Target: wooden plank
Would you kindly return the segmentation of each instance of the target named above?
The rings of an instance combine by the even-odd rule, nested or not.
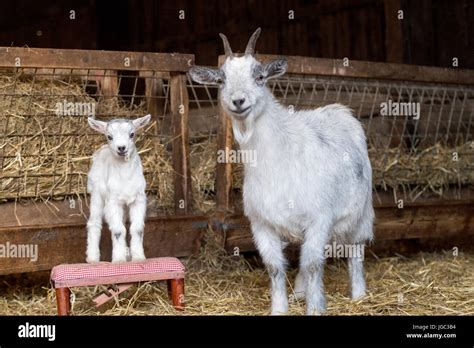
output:
[[[405,195],[403,191],[394,194],[392,190],[384,191],[381,189],[373,190],[373,205],[375,209],[384,208],[398,208],[398,199],[403,199],[403,203],[405,207],[441,206],[448,205],[452,205],[454,203],[462,205],[474,204],[474,189],[465,187],[461,189],[452,189],[444,191],[443,198],[441,198],[437,195],[428,193],[423,194],[415,201],[410,201],[409,197]],[[243,214],[242,199],[242,192],[234,192],[235,206],[234,214]]]
[[[39,265],[40,260],[34,263],[24,262],[15,258],[13,262],[7,263],[7,260],[0,257],[0,275],[9,267],[15,268],[18,264],[21,271],[33,271],[47,268],[42,264],[53,265],[63,262],[84,262],[84,257],[86,238],[86,224],[89,213],[88,200],[76,201],[73,206],[68,200],[45,203],[30,202],[22,204],[11,202],[0,204],[0,245],[10,244],[38,244],[39,255],[43,262]],[[155,203],[152,197],[148,197],[148,207],[145,231],[145,250],[147,257],[170,256],[185,256],[195,251],[199,246],[201,233],[207,230],[208,221],[205,215],[167,216],[157,213],[154,207]],[[110,250],[111,246],[110,233],[104,224],[101,250],[104,250],[103,258],[110,260]],[[47,252],[48,243],[50,248],[52,242],[55,246],[54,250]],[[56,254],[55,250],[62,250]]]
[[[186,75],[182,74],[176,74],[171,76],[170,85],[170,98],[172,119],[173,139],[173,150],[172,154],[174,174],[174,194],[175,212],[178,214],[186,214],[192,210],[192,195],[191,176],[189,146],[189,132],[188,128],[189,120],[189,98],[186,85]]]
[[[474,239],[474,202],[465,203],[452,201],[450,204],[436,205],[437,204],[429,205],[407,206],[403,209],[392,207],[388,208],[382,207],[376,209],[375,233],[374,246],[379,241],[391,241],[405,239],[430,239],[463,236],[472,236]],[[250,224],[247,218],[242,215],[232,215],[227,218],[223,226],[224,231],[226,235],[225,246],[226,250],[233,252],[237,247],[239,252],[256,251],[250,231]]]
[[[392,208],[377,208],[376,213],[377,218],[375,225],[375,241],[380,240],[393,240],[404,239],[427,238],[444,238],[459,235],[474,235],[474,202],[467,204],[452,202],[452,204],[436,205],[409,206],[402,209]]]
[[[163,89],[164,79],[170,80],[169,73],[167,77],[160,74],[155,75],[154,72],[148,71],[143,71],[138,75],[145,79],[145,94],[147,109],[148,113],[151,114],[153,119],[158,122],[158,116],[164,115],[166,102],[166,97]],[[158,127],[156,127],[156,131],[158,135]]]
[[[154,70],[165,71],[186,72],[194,63],[194,55],[189,54],[140,52],[115,51],[93,50],[59,49],[32,48],[0,47],[0,67],[35,67],[68,68],[99,69],[124,70]]]
[[[216,210],[220,213],[227,213],[233,211],[232,184],[232,162],[227,160],[223,163],[217,162],[216,167]],[[218,151],[225,151],[226,155],[232,148],[233,142],[232,124],[230,119],[219,103],[219,111],[217,133],[217,147]],[[224,62],[224,57],[220,55],[219,62],[220,67]]]
[[[474,84],[474,70],[409,65],[405,64],[386,63],[351,60],[349,67],[344,67],[341,59],[333,59],[293,56],[287,56],[288,62],[288,73],[292,74],[336,76],[366,78],[396,80],[456,84],[466,84],[470,85]],[[265,63],[282,56],[274,55],[257,55],[256,58],[260,61]]]
[[[47,229],[56,227],[85,226],[89,215],[89,197],[84,199],[71,201],[67,200],[41,202],[27,201],[23,203],[5,202],[0,204],[0,233],[7,232],[18,229]],[[159,219],[164,217],[163,213],[157,210],[158,204],[152,195],[147,197],[147,218],[152,219]],[[189,215],[176,217],[174,219],[186,219]]]
[[[21,245],[32,245],[37,247],[37,260],[32,262],[30,258],[0,257],[0,275],[5,274],[50,270],[53,266],[63,263],[78,263],[85,262],[85,255],[87,235],[86,224],[87,208],[84,209],[84,215],[78,213],[82,210],[78,208],[69,210],[66,202],[61,202],[56,205],[59,210],[54,209],[54,213],[44,204],[29,204],[15,207],[13,203],[4,203],[0,205],[2,223],[0,229],[0,244],[2,248]],[[144,245],[146,257],[183,256],[188,256],[195,253],[199,250],[202,234],[207,230],[208,218],[202,215],[184,216],[159,216],[150,212],[145,223]],[[101,242],[102,260],[111,261],[111,235],[104,223]],[[16,210],[17,218],[12,216]],[[21,223],[16,222],[18,218]]]
[[[102,81],[101,90],[102,95],[107,99],[110,99],[118,96],[119,92],[119,90],[118,75],[116,70],[106,70],[105,74]]]

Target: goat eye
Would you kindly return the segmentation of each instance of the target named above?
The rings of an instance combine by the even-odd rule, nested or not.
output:
[[[216,83],[220,85],[221,83],[222,85],[223,81],[221,78],[217,78],[215,81]]]
[[[114,140],[112,139],[114,138],[110,135],[107,135],[107,139],[110,141]]]
[[[254,79],[258,82],[262,82],[264,80],[264,76],[261,74],[259,75]]]
[[[133,131],[131,134],[130,132],[130,138],[134,138],[135,134]]]

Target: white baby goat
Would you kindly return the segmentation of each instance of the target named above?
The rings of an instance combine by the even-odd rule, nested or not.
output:
[[[130,246],[131,260],[144,260],[143,239],[146,208],[146,200],[145,189],[146,185],[141,162],[134,143],[137,131],[148,124],[151,116],[147,115],[134,120],[117,119],[106,123],[89,117],[88,122],[91,128],[107,136],[108,144],[103,146],[94,153],[91,167],[88,176],[87,189],[91,196],[90,203],[90,216],[86,226],[88,230],[86,260],[91,263],[100,261],[100,240],[103,216],[106,221],[112,234],[112,262],[127,262],[127,251],[125,219],[124,211],[125,207],[129,206],[130,233],[131,237]]]
[[[270,275],[272,288],[272,314],[287,313],[288,307],[285,277],[286,262],[283,251],[288,242],[301,243],[300,270],[296,280],[295,292],[297,296],[306,296],[307,314],[318,314],[326,310],[323,283],[323,272],[325,260],[325,248],[334,241],[360,247],[373,236],[372,176],[364,132],[360,124],[346,107],[336,104],[315,109],[295,112],[279,104],[265,84],[270,79],[283,75],[287,69],[287,59],[278,59],[263,65],[254,58],[254,47],[261,29],[257,29],[250,39],[244,55],[239,57],[233,55],[226,37],[221,33],[227,58],[220,69],[193,67],[189,75],[198,83],[220,85],[220,102],[231,118],[235,137],[242,150],[255,151],[258,165],[246,163],[243,190],[244,210],[251,223],[252,233],[257,247]],[[354,299],[365,295],[365,283],[363,269],[363,254],[348,260]]]

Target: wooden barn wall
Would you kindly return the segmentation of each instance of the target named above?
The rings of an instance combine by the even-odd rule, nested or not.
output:
[[[407,63],[420,65],[451,66],[453,57],[459,58],[459,67],[474,69],[474,1],[470,0],[419,0],[415,1],[403,0],[402,5],[408,15],[404,24],[404,44],[405,50],[404,59]]]
[[[461,68],[474,68],[474,57],[471,53],[474,46],[474,2],[469,0],[283,0],[242,0],[234,1],[212,0],[116,0],[112,2],[95,0],[73,0],[69,1],[51,0],[18,0],[0,2],[0,45],[41,47],[151,51],[194,53],[198,64],[214,65],[217,57],[223,51],[217,32],[226,32],[235,51],[243,50],[249,36],[258,25],[264,28],[257,49],[267,54],[297,55],[332,58],[348,58],[361,60],[399,62],[423,65],[450,66],[454,57],[458,57]],[[401,8],[404,12],[404,21],[396,19],[396,10]],[[74,10],[76,17],[73,21],[69,19],[69,10]],[[184,10],[185,20],[178,19],[179,10]],[[294,19],[288,19],[290,9],[294,12]]]
[[[96,2],[91,0],[72,0],[68,1],[54,0],[45,1],[21,0],[16,1],[2,0],[0,4],[0,46],[20,46],[51,48],[68,48],[97,49],[95,36],[97,31],[96,25],[97,19],[95,12]],[[75,20],[70,20],[70,10],[75,10]]]

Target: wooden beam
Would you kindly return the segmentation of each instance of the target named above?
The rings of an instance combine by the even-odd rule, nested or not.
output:
[[[118,75],[116,70],[106,70],[105,73],[102,83],[101,88],[101,93],[106,99],[110,99],[118,96],[119,92],[119,90]]]
[[[435,204],[425,205],[407,206],[403,209],[399,209],[395,207],[388,208],[384,207],[376,208],[375,235],[374,244],[376,245],[378,241],[384,241],[408,239],[431,239],[463,236],[464,237],[471,236],[474,240],[474,202],[460,202],[452,201],[446,202],[442,205]],[[252,251],[256,250],[250,231],[250,224],[247,218],[241,214],[228,216],[223,226],[226,236],[225,247],[229,252],[233,252],[236,247],[242,252]]]
[[[87,237],[86,226],[88,210],[85,200],[83,205],[77,203],[72,209],[68,201],[60,201],[53,204],[37,203],[30,202],[26,204],[4,203],[0,204],[0,247],[3,252],[8,252],[8,247],[22,245],[32,245],[37,248],[37,261],[28,258],[10,257],[0,256],[0,274],[31,272],[47,270],[58,264],[65,263],[78,263],[85,262],[85,254]],[[152,210],[147,213],[144,238],[145,256],[150,257],[173,256],[179,257],[188,256],[199,251],[202,234],[207,230],[208,218],[203,215],[169,216],[158,215]],[[111,260],[111,234],[104,223],[101,242],[101,260]]]
[[[226,159],[223,163],[217,162],[216,167],[216,209],[218,213],[225,214],[233,212],[232,181],[232,163],[228,160],[226,155]],[[227,155],[231,149],[232,151],[233,143],[232,123],[229,116],[225,112],[219,102],[219,111],[217,133],[217,151],[224,151]],[[224,63],[225,57],[221,56],[219,58],[219,67]],[[220,101],[220,96],[218,98]]]
[[[397,192],[395,195],[392,190],[384,191],[381,189],[375,190],[373,196],[373,203],[375,208],[392,208],[398,206],[398,200],[402,199],[404,204],[411,207],[431,205],[432,206],[451,204],[451,202],[455,202],[459,204],[468,204],[474,201],[474,188],[465,187],[460,189],[452,188],[443,192],[443,196],[441,199],[438,195],[426,193],[422,195],[415,201],[411,201],[407,191],[405,194],[403,191]]]
[[[86,225],[89,214],[88,203],[85,199],[71,204],[68,200],[45,203],[41,202],[37,203],[31,201],[22,204],[10,202],[0,204],[0,248],[15,245],[36,245],[38,249],[38,260],[33,262],[26,258],[0,257],[0,274],[31,272],[47,270],[58,264],[65,263],[78,263],[85,262],[86,238],[87,238]],[[167,216],[156,213],[155,209],[149,208],[146,219],[144,240],[145,256],[150,257],[173,256],[179,257],[192,255],[199,250],[202,235],[207,229],[209,217],[202,215]],[[104,223],[101,242],[102,260],[111,260],[111,234]],[[153,205],[153,199],[149,196],[149,207]]]
[[[191,175],[190,164],[189,141],[189,131],[188,127],[189,121],[189,98],[186,85],[186,75],[182,74],[175,74],[171,76],[170,85],[170,98],[172,119],[173,139],[173,149],[172,158],[174,173],[174,194],[175,212],[178,214],[186,214],[190,212],[192,208],[192,196]]]
[[[90,69],[133,70],[152,70],[165,71],[186,72],[194,63],[194,55],[188,54],[140,52],[89,50],[63,49],[28,48],[6,47],[0,47],[0,67],[18,67],[22,68],[41,67],[45,68]]]
[[[49,270],[56,265],[64,263],[85,263],[85,256],[87,237],[86,226],[83,224],[74,226],[52,226],[41,228],[30,228],[26,227],[9,230],[1,229],[0,234],[0,240],[6,249],[20,245],[31,245],[37,249],[37,261],[31,258],[7,257],[0,257],[0,275],[7,274]],[[177,257],[188,256],[199,251],[202,235],[207,228],[207,217],[201,216],[183,217],[177,218],[173,217],[147,218],[145,226],[144,242],[145,256],[150,257],[156,257],[173,256]],[[101,260],[111,261],[111,233],[104,226],[101,242]]]
[[[474,70],[462,69],[421,66],[402,64],[361,61],[351,60],[348,67],[343,66],[342,59],[334,59],[318,58],[295,56],[288,56],[288,73],[292,74],[336,76],[395,80],[444,83],[453,84],[466,84],[470,85],[474,84]],[[272,55],[257,55],[256,58],[264,63],[282,56]]]

